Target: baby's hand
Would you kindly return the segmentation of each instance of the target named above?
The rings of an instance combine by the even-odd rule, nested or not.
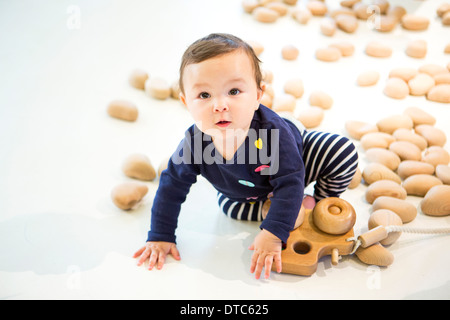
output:
[[[167,254],[171,253],[176,260],[181,260],[180,255],[175,243],[165,242],[160,242],[147,242],[145,246],[138,250],[133,256],[135,258],[140,257],[136,265],[140,266],[144,263],[147,258],[149,258],[149,262],[148,269],[152,270],[156,263],[159,271],[164,265]]]
[[[253,243],[249,248],[249,249],[254,251],[251,261],[251,265],[250,270],[251,273],[255,272],[256,279],[259,279],[262,271],[263,266],[265,269],[265,278],[268,279],[269,277],[273,262],[274,262],[278,273],[281,272],[282,267],[281,260],[281,255],[282,247],[281,240],[277,237],[268,231],[263,229],[256,237]]]

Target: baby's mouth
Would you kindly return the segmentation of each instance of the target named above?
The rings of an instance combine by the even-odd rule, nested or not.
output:
[[[231,121],[223,120],[219,121],[215,124],[218,126],[222,128],[225,127],[229,126],[231,123]]]

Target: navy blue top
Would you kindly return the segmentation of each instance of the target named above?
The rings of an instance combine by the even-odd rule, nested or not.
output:
[[[261,105],[255,112],[246,140],[237,150],[233,159],[227,161],[216,150],[210,136],[202,132],[194,125],[187,130],[183,139],[175,152],[169,160],[167,169],[162,172],[152,208],[151,225],[147,241],[159,241],[176,242],[175,232],[181,205],[185,200],[192,184],[197,181],[197,175],[201,174],[220,192],[233,201],[248,202],[266,200],[269,193],[273,192],[270,209],[266,217],[261,223],[260,228],[269,231],[281,240],[286,242],[297,218],[303,198],[305,171],[302,156],[302,138],[299,130],[293,123],[283,118],[267,107]]]

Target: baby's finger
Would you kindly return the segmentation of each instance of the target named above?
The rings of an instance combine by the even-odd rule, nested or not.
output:
[[[137,263],[137,266],[141,266],[143,264],[150,254],[150,249],[148,248],[144,248],[144,250],[141,254],[139,259]]]
[[[157,269],[160,270],[161,270],[165,262],[165,258],[166,256],[165,252],[161,251],[160,252],[158,258],[158,262]]]
[[[139,250],[134,253],[133,258],[136,258],[142,254],[142,253],[146,248],[145,246],[139,249]]]
[[[272,266],[273,260],[273,256],[269,255],[268,254],[265,258],[265,267],[264,265],[265,271],[265,279],[268,279],[270,275],[270,273]]]
[[[265,256],[261,255],[259,255],[256,265],[255,276],[256,279],[259,279],[262,272],[262,270],[264,266]]]
[[[153,250],[151,255],[149,261],[148,269],[151,270],[152,270],[157,261],[158,257],[158,252],[155,250]]]
[[[255,252],[254,252],[252,256],[251,261],[250,272],[253,273],[255,272],[256,265],[258,258],[259,255]]]
[[[281,273],[282,269],[282,263],[281,254],[278,254],[274,256],[274,261],[276,268],[277,272],[280,273]]]
[[[181,259],[180,254],[176,246],[174,244],[171,248],[171,253],[173,257],[177,260],[180,260]]]

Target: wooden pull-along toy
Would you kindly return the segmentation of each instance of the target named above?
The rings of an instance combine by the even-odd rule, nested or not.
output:
[[[351,254],[354,245],[346,239],[354,237],[353,227],[356,220],[356,214],[354,208],[347,202],[339,198],[327,198],[318,202],[313,210],[306,210],[304,221],[301,226],[291,232],[290,236],[282,253],[282,272],[286,273],[309,276],[315,273],[319,259],[324,256],[331,255],[333,265],[338,264],[339,256]]]
[[[450,228],[414,228],[402,226],[379,226],[355,238],[353,229],[356,219],[355,209],[346,201],[339,198],[331,197],[319,201],[313,210],[306,210],[304,221],[298,228],[292,231],[282,254],[282,273],[310,276],[316,272],[319,259],[330,254],[332,264],[337,266],[340,256],[357,253],[358,257],[362,260],[358,250],[383,247],[378,243],[387,238],[389,234],[398,233],[398,237],[401,232],[431,234],[450,234]],[[370,254],[383,255],[383,250],[373,250]],[[386,257],[374,257],[382,262]]]

